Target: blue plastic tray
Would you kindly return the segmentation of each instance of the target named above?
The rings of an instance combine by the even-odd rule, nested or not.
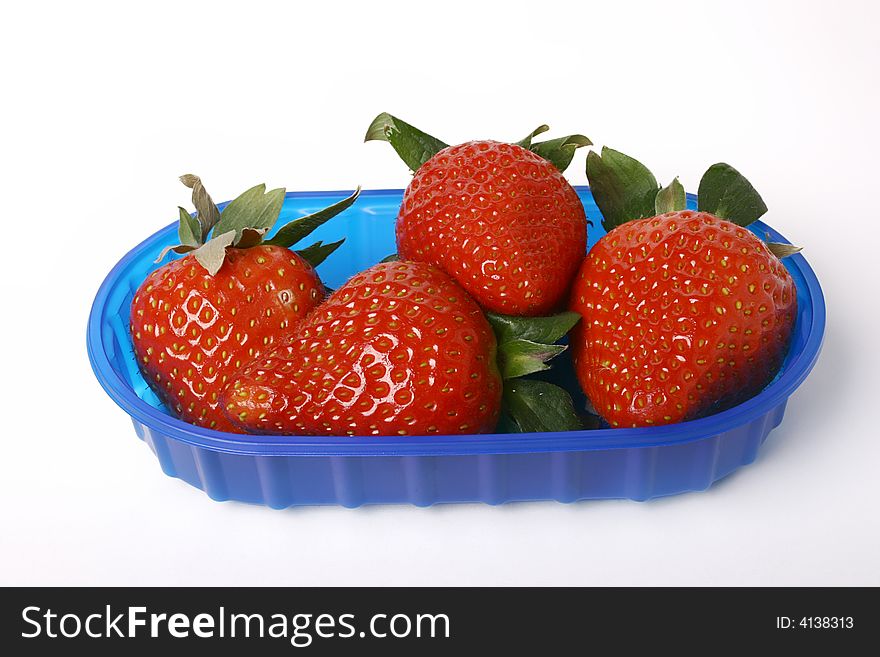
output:
[[[236,500],[282,508],[294,505],[338,504],[350,507],[371,503],[409,503],[421,506],[442,502],[480,501],[493,504],[516,500],[557,500],[563,502],[600,498],[628,498],[639,500],[706,488],[744,464],[752,462],[769,432],[782,421],[787,399],[808,375],[820,352],[825,324],[824,300],[818,281],[803,256],[797,254],[784,260],[797,285],[798,313],[791,348],[780,375],[759,395],[738,406],[714,416],[675,425],[637,429],[609,429],[541,434],[438,436],[416,438],[284,437],[239,436],[196,427],[169,416],[140,375],[134,358],[128,330],[128,314],[133,292],[155,266],[152,262],[163,247],[176,241],[176,225],[170,225],[135,247],[111,271],[97,293],[88,323],[87,346],[94,372],[104,389],[132,418],[137,435],[151,447],[165,473],[188,482],[216,500]],[[345,245],[318,269],[324,282],[333,288],[395,250],[393,226],[403,190],[366,190],[353,208],[319,229],[314,239],[333,240],[345,235]],[[346,196],[348,192],[289,192],[282,211],[282,220],[313,212]],[[590,246],[602,236],[600,214],[587,188],[577,188],[590,220]],[[780,234],[759,221],[751,228],[760,235],[768,232],[775,241],[785,241]]]

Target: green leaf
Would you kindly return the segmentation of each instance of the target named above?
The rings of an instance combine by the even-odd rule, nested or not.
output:
[[[314,267],[318,267],[326,258],[342,245],[345,240],[344,238],[336,242],[325,244],[321,241],[316,242],[308,247],[297,251],[297,253]]]
[[[555,315],[544,317],[518,317],[487,312],[486,316],[496,334],[497,340],[499,344],[514,340],[525,340],[537,343],[551,344],[556,342],[569,332],[581,318],[577,312],[567,311]]]
[[[365,141],[380,140],[389,142],[404,162],[412,171],[416,171],[420,166],[448,145],[387,113],[381,113],[373,120],[365,136]]]
[[[496,427],[495,433],[504,433],[508,434],[515,433],[520,433],[523,431],[516,422],[510,415],[510,414],[502,410],[499,417],[499,421]]]
[[[202,243],[201,232],[201,226],[198,220],[189,213],[183,208],[179,206],[179,219],[178,232],[179,244],[165,247],[154,262],[154,264],[162,262],[168,253],[172,251],[178,254],[183,254],[195,250],[200,247]]]
[[[201,244],[201,228],[198,220],[183,208],[179,206],[179,221],[178,234],[181,245],[196,247]]]
[[[802,247],[798,247],[790,244],[771,242],[767,242],[766,246],[777,258],[781,259],[793,255],[802,251]]]
[[[510,415],[523,432],[545,432],[581,430],[583,426],[575,410],[571,397],[564,389],[543,381],[531,379],[515,379],[505,382],[503,397],[504,411]]]
[[[360,186],[348,197],[312,214],[294,220],[284,226],[270,239],[265,241],[266,244],[281,246],[288,248],[300,241],[326,222],[351,206],[357,199],[361,191]]]
[[[192,189],[192,200],[197,212],[197,217],[201,230],[200,238],[198,243],[203,244],[212,228],[215,226],[220,217],[220,213],[216,205],[204,187],[200,178],[192,174],[185,174],[178,179],[187,187]]]
[[[741,226],[747,226],[762,216],[768,209],[762,198],[746,178],[731,166],[725,163],[718,163],[710,166],[701,179],[698,190],[698,209],[730,221]]]
[[[550,369],[546,362],[559,355],[567,348],[563,345],[543,344],[520,339],[507,341],[499,348],[497,358],[498,366],[503,379],[509,379],[523,376],[533,373]]]
[[[560,171],[565,171],[570,164],[574,156],[576,149],[586,146],[593,145],[590,139],[583,135],[576,134],[532,144],[529,149],[550,162]]]
[[[603,216],[603,225],[607,232],[630,220],[653,216],[655,212],[655,200],[660,187],[652,173],[638,161],[624,154],[604,146],[600,154],[592,150],[587,155],[586,170],[592,194]]]
[[[663,214],[669,212],[684,210],[686,209],[686,193],[677,176],[669,185],[658,192],[655,198],[655,210],[656,214]]]
[[[222,266],[225,259],[226,248],[232,245],[236,235],[235,230],[231,230],[214,237],[197,249],[193,251],[193,256],[212,276],[216,274]]]
[[[244,228],[265,229],[271,228],[277,220],[283,204],[285,195],[285,189],[281,188],[266,192],[265,184],[260,184],[246,191],[230,202],[221,213],[219,221],[215,227],[214,234],[218,235],[229,231],[235,231],[236,241],[240,238],[241,232]]]
[[[399,261],[399,257],[397,253],[393,253],[380,260],[380,263],[395,262]]]
[[[508,379],[550,369],[547,362],[564,351],[566,346],[553,344],[567,334],[580,318],[578,313],[567,311],[556,315],[545,317],[517,317],[487,312],[486,316],[492,327],[498,344],[497,353],[497,362],[503,378]]]
[[[530,150],[533,138],[549,130],[549,126],[543,123],[530,133],[524,138],[514,144]]]

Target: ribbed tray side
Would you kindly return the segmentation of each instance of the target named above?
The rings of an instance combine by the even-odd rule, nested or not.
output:
[[[214,500],[233,500],[281,509],[292,506],[336,504],[351,508],[367,504],[410,504],[418,506],[457,502],[481,502],[494,505],[512,501],[554,500],[567,503],[588,499],[624,498],[642,501],[689,491],[704,490],[738,468],[752,462],[770,431],[782,421],[785,403],[730,432],[684,443],[640,448],[503,454],[433,456],[270,456],[228,454],[182,443],[135,422],[136,433],[150,446],[165,473],[205,491]]]

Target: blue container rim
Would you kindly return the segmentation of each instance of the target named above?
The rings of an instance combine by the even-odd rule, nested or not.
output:
[[[129,251],[111,270],[98,290],[91,309],[87,330],[87,351],[94,373],[107,394],[137,422],[179,441],[198,447],[223,453],[262,456],[439,456],[625,449],[674,445],[719,435],[752,421],[784,402],[804,380],[816,362],[823,342],[826,318],[824,297],[815,273],[800,253],[788,257],[789,266],[799,271],[806,283],[808,294],[797,302],[811,307],[809,325],[801,327],[806,336],[802,350],[792,356],[783,374],[755,397],[726,411],[707,417],[678,424],[634,429],[628,428],[521,434],[492,434],[409,437],[355,437],[263,436],[231,434],[198,427],[177,419],[140,399],[112,366],[103,346],[101,320],[104,306],[120,275],[131,261],[176,230],[175,222],[148,237]],[[352,190],[287,192],[285,198],[346,197]],[[783,236],[759,220],[751,227],[769,234],[774,241],[788,242]],[[402,194],[402,189],[373,189],[361,191],[364,197],[393,193]],[[589,192],[588,186],[574,186],[579,193]]]

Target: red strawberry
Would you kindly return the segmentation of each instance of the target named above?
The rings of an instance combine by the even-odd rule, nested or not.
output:
[[[320,242],[297,254],[286,247],[353,203],[358,193],[325,210],[285,225],[276,237],[261,245],[262,236],[278,216],[284,196],[284,189],[264,193],[264,186],[253,188],[229,204],[221,215],[196,176],[182,178],[193,190],[194,201],[199,211],[197,220],[181,209],[181,245],[174,250],[193,253],[167,264],[151,273],[136,292],[131,307],[131,333],[135,354],[144,377],[173,414],[188,422],[221,431],[240,432],[226,417],[219,400],[230,379],[241,366],[275,346],[282,335],[290,331],[323,299],[326,291],[313,267],[339,244],[323,246]],[[203,244],[213,227],[216,237]]]
[[[777,373],[786,352],[796,309],[794,281],[778,258],[750,231],[706,213],[681,211],[629,222],[611,231],[596,244],[581,267],[572,294],[572,309],[586,318],[571,338],[577,377],[595,408],[613,426],[636,426],[677,422],[737,404],[759,392]]]
[[[131,331],[136,356],[145,378],[170,409],[183,420],[222,431],[238,431],[218,408],[220,394],[233,374],[246,362],[261,355],[297,324],[325,296],[325,290],[313,267],[297,254],[278,246],[259,246],[247,249],[228,249],[224,265],[213,276],[190,255],[170,263],[151,273],[138,290],[131,305]]]
[[[572,290],[571,308],[585,317],[571,337],[572,352],[579,381],[596,410],[612,426],[638,426],[666,424],[691,419],[735,405],[756,394],[774,378],[786,354],[796,312],[796,290],[789,272],[768,246],[744,227],[705,212],[677,210],[651,217],[632,220],[613,228],[591,249],[578,274]],[[725,164],[724,186],[738,185],[736,189],[752,199],[750,214],[762,213],[763,202],[739,174]],[[700,188],[701,205],[710,205],[712,198],[734,199],[733,193],[713,194],[713,186],[721,183],[707,172],[711,180]],[[611,177],[603,178],[596,162],[594,192],[601,191]],[[599,193],[600,207],[611,200]],[[608,205],[608,217],[620,206]]]
[[[495,361],[496,341],[489,325],[476,303],[450,278],[432,266],[420,263],[386,262],[361,272],[330,296],[295,333],[287,343],[243,368],[223,397],[229,417],[246,432],[317,435],[412,435],[478,433],[493,430],[499,417],[502,383]]]
[[[389,140],[416,172],[406,190],[396,223],[398,254],[404,259],[428,262],[442,268],[487,310],[508,314],[534,316],[554,310],[563,299],[586,248],[586,220],[583,205],[561,171],[570,162],[575,148],[591,142],[578,135],[532,145],[530,137],[546,129],[545,125],[518,145],[486,140],[473,141],[450,147],[387,115],[379,115],[367,137]],[[416,145],[419,156],[413,159],[407,157]]]

